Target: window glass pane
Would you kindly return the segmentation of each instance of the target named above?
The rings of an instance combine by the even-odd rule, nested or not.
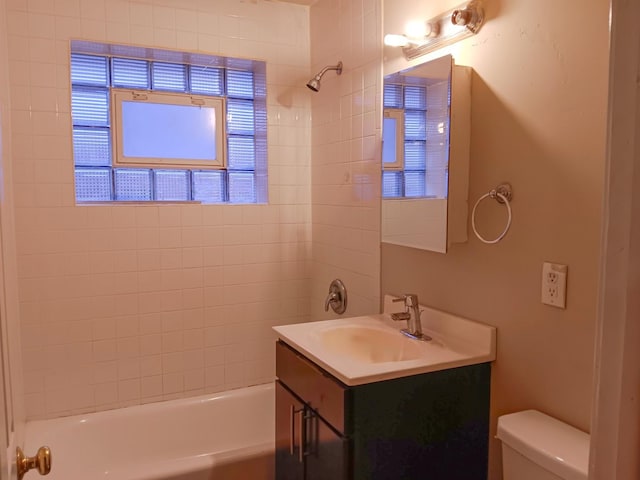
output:
[[[154,186],[155,200],[162,201],[185,201],[189,200],[189,172],[180,170],[154,170]]]
[[[76,201],[80,202],[89,201],[111,201],[112,197],[111,168],[75,168],[75,175]]]
[[[115,172],[115,199],[121,201],[147,201],[152,199],[151,188],[151,181],[150,170],[142,169],[117,169]]]
[[[438,198],[447,198],[448,194],[448,168],[438,168],[436,169],[429,169],[428,172],[426,190],[426,195]]]
[[[148,62],[144,60],[137,60],[122,58],[112,58],[112,78],[113,86],[118,87],[123,87],[145,89],[149,89],[150,87]]]
[[[382,160],[383,164],[394,164],[397,160],[396,156],[397,152],[397,118],[385,117],[383,120],[383,131]]]
[[[191,92],[219,96],[224,94],[222,69],[197,66],[191,66],[190,71]]]
[[[404,108],[409,109],[419,109],[426,110],[426,87],[418,86],[410,86],[408,85],[404,87]]]
[[[425,170],[426,162],[426,142],[422,141],[409,141],[405,143],[405,170]]]
[[[72,92],[72,116],[74,125],[91,126],[109,126],[109,95],[108,90],[104,89],[85,87],[73,87]]]
[[[164,90],[171,91],[186,92],[187,88],[186,71],[186,66],[180,64],[168,63],[152,62],[152,69],[153,79],[152,88],[155,90]]]
[[[108,129],[73,127],[73,141],[74,161],[76,165],[97,166],[111,166],[110,136]]]
[[[440,83],[429,86],[427,92],[428,98],[429,110],[435,109],[436,110],[448,110],[450,103],[450,84],[448,80]]]
[[[395,108],[403,108],[403,89],[402,85],[386,84],[384,86],[384,107]]]
[[[382,171],[382,194],[383,198],[387,198],[402,197],[402,171]]]
[[[411,139],[426,140],[426,111],[405,110],[405,138]]]
[[[430,109],[427,119],[426,132],[430,143],[435,143],[443,145],[448,144],[449,136],[449,118],[448,111],[443,111],[441,110],[433,112]]]
[[[246,101],[229,99],[227,103],[227,131],[229,134],[252,135],[254,134],[254,105],[252,101]]]
[[[254,97],[253,78],[253,73],[249,71],[227,70],[227,97],[251,99]]]
[[[253,137],[234,137],[230,136],[228,139],[228,150],[227,154],[228,158],[228,167],[231,169],[246,170],[253,170],[255,167],[255,146]]]
[[[424,171],[404,171],[405,191],[405,197],[420,197],[426,195],[426,175]]]
[[[71,80],[73,84],[78,84],[102,86],[108,86],[108,79],[107,58],[105,57],[76,54],[71,54]]]
[[[220,203],[224,202],[226,198],[225,191],[225,171],[193,171],[193,199],[205,203]]]
[[[122,101],[122,118],[123,152],[126,157],[139,158],[183,159],[202,160],[216,160],[216,124],[215,109],[212,107],[150,103],[134,101]]]
[[[254,203],[256,200],[255,183],[254,172],[233,172],[229,171],[228,174],[229,202],[234,203]]]

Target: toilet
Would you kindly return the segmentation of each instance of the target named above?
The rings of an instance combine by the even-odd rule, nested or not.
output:
[[[587,480],[588,476],[589,442],[591,438],[588,434],[536,410],[528,410],[498,417],[497,437],[502,443],[503,471],[503,480]]]

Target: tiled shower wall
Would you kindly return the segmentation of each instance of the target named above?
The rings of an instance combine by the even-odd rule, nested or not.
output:
[[[379,282],[380,260],[380,155],[381,135],[381,0],[321,0],[311,7],[311,62],[313,74],[327,65],[335,65],[341,59],[344,64],[343,74],[338,76],[331,70],[323,77],[321,90],[312,97],[312,201],[313,225],[312,314],[314,318],[327,318],[337,316],[331,311],[325,313],[322,308],[331,280],[337,277],[344,281],[348,292],[348,306],[344,316],[362,315],[379,311],[380,297]]]
[[[180,397],[270,381],[274,373],[272,325],[309,320],[310,314],[310,94],[304,86],[309,73],[309,8],[274,2],[171,0],[7,0],[13,153],[19,283],[27,418],[45,418]],[[259,59],[267,61],[269,141],[269,204],[244,206],[150,205],[75,206],[69,92],[69,40],[75,38]],[[356,76],[364,84],[364,70]]]

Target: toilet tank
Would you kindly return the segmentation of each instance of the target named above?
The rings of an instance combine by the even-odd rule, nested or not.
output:
[[[535,410],[528,410],[502,416],[498,418],[497,436],[502,442],[503,468],[503,480],[588,480],[589,435],[556,419]]]

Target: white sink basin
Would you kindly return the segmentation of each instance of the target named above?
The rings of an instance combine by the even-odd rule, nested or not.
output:
[[[424,353],[422,348],[412,340],[394,330],[358,325],[345,325],[325,329],[319,333],[320,341],[328,352],[352,357],[356,361],[371,363],[406,361],[419,359]]]
[[[313,361],[347,385],[356,385],[492,361],[496,353],[496,328],[423,306],[422,331],[432,337],[432,341],[422,341],[409,338],[401,333],[400,329],[406,327],[406,322],[392,322],[389,313],[273,327],[280,339]],[[385,310],[393,305],[389,296],[385,301]]]

